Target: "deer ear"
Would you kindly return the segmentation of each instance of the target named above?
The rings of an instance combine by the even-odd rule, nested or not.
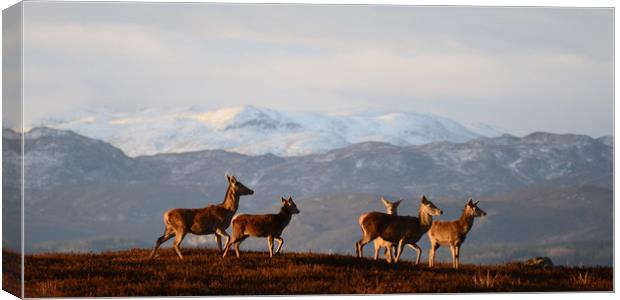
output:
[[[289,201],[293,201],[292,196],[289,196],[289,200],[288,198]]]
[[[402,199],[399,200],[394,202],[393,204],[397,206],[404,200]]]
[[[475,201],[477,202],[473,203],[474,205],[478,205],[479,201]]]
[[[281,197],[281,201],[284,203],[287,201],[284,197]]]
[[[422,195],[421,203],[428,203],[428,201],[425,195]]]
[[[389,203],[388,199],[387,201],[383,196],[381,196],[381,200],[384,205],[388,205]]]
[[[226,174],[227,181],[230,182],[231,180],[231,179],[230,175]]]
[[[473,199],[471,198],[470,197],[467,203],[469,204],[473,204]]]

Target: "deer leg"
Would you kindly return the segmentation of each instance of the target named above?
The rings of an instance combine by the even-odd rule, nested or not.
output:
[[[239,246],[241,242],[247,238],[247,236],[243,236],[241,237],[234,242],[235,250],[237,258],[238,257],[240,257]]]
[[[215,235],[214,233],[215,240],[217,244],[218,248],[221,254],[222,250],[222,244],[221,237],[216,233]]]
[[[415,243],[411,244],[407,244],[408,246],[417,251],[416,263],[415,263],[416,265],[420,263],[419,262],[421,257],[421,248]]]
[[[278,246],[276,252],[276,254],[279,254],[283,245],[283,239],[280,237],[275,237],[275,240],[278,241]]]
[[[392,243],[391,243],[386,247],[385,248],[384,255],[386,260],[388,263],[392,263],[394,259],[394,256],[396,252],[396,245]]]
[[[454,245],[454,268],[457,269],[459,268],[459,253],[461,249],[461,247],[460,245],[456,245],[455,247]]]
[[[224,251],[222,257],[226,257],[227,254],[230,249],[231,245],[236,243],[237,241],[236,237],[233,236],[233,238],[229,238],[226,243],[224,249]]]
[[[179,257],[181,259],[183,259],[183,256],[180,250],[180,245],[186,234],[185,230],[180,232],[175,232],[175,238],[174,242],[173,247],[176,253]]]
[[[239,257],[239,243],[240,243],[246,238],[243,236],[232,236],[234,237],[228,239],[222,257],[225,257],[230,249],[230,247],[234,245],[235,247],[236,256]]]
[[[237,242],[234,244],[235,248],[236,257],[239,258],[240,256],[239,246],[240,242]]]
[[[154,247],[151,253],[150,254],[149,259],[151,259],[155,257],[157,251],[161,244],[162,244],[168,240],[173,236],[174,236],[173,232],[168,230],[168,228],[166,228],[164,234],[157,239],[155,243]]]
[[[225,245],[227,245],[230,239],[230,236],[226,231],[219,228],[217,228],[215,232],[216,238],[217,240],[220,253],[222,252],[221,239],[223,237],[227,238],[226,239],[226,241]]]
[[[432,267],[434,266],[434,262],[435,254],[436,250],[439,248],[439,245],[440,244],[431,242],[431,247],[429,253],[429,267],[433,268]]]
[[[450,248],[452,256],[453,268],[457,268],[456,263],[456,246],[452,245],[450,245]]]
[[[374,243],[374,260],[377,260],[378,258],[379,253],[381,246],[377,240],[375,240]]]
[[[401,239],[398,244],[398,246],[396,256],[394,261],[397,263],[399,259],[401,254],[402,254],[404,243],[404,239]]]
[[[388,263],[392,263],[393,259],[393,251],[395,252],[396,245],[395,247],[394,244],[392,244],[385,248],[384,254],[385,258]]]
[[[395,262],[395,258],[398,250],[398,244],[395,244],[393,243],[390,250],[389,249],[390,259],[391,257],[391,262]]]
[[[224,250],[222,256],[222,257],[226,257],[227,254],[230,248],[231,244],[230,243],[230,239],[226,244],[224,248]]]
[[[273,247],[274,237],[271,235],[269,235],[267,239],[268,243],[270,258],[273,257]]]
[[[363,246],[375,239],[377,237],[372,237],[368,235],[364,235],[364,237],[357,242],[356,245],[356,256],[361,258],[362,257],[363,257]]]

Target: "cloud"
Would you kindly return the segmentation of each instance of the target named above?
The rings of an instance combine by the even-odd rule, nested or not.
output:
[[[50,24],[31,22],[26,22],[25,31],[25,38],[32,50],[40,51],[42,50],[51,52],[62,49],[65,55],[82,55],[93,52],[105,53],[105,55],[127,57],[133,59],[154,61],[167,60],[171,59],[172,55],[171,49],[167,49],[161,37],[162,33],[144,26],[131,26],[115,24],[99,24],[95,25],[73,24]],[[59,45],[59,42],[71,42],[71,45]]]
[[[430,112],[460,120],[471,119],[506,128],[516,127],[521,119],[505,108],[515,106],[526,114],[539,116],[534,129],[552,131],[562,130],[598,135],[611,133],[613,88],[611,10],[597,9],[361,6],[287,5],[242,5],[114,3],[49,3],[34,2],[26,4],[25,57],[26,101],[41,110],[31,111],[26,117],[32,119],[47,114],[96,106],[120,110],[142,109],[155,106],[202,105],[208,108],[242,104],[252,104],[287,110],[339,111],[380,106]],[[587,116],[577,115],[574,111],[589,112]],[[554,111],[546,108],[562,106]]]

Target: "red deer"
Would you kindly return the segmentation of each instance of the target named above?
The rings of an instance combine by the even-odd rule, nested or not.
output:
[[[453,261],[453,268],[458,269],[459,263],[460,247],[464,242],[467,235],[473,226],[474,218],[487,215],[486,213],[477,206],[478,202],[475,202],[470,198],[466,204],[460,219],[452,221],[434,221],[428,233],[429,240],[431,245],[429,255],[429,267],[433,267],[434,263],[435,253],[440,245],[449,245],[450,247]]]
[[[235,246],[236,257],[240,257],[239,248],[239,244],[249,236],[256,237],[267,237],[269,251],[270,257],[273,257],[273,243],[275,239],[279,243],[275,254],[279,254],[283,244],[283,240],[281,237],[282,232],[289,223],[293,214],[298,214],[299,212],[291,196],[289,199],[282,198],[282,208],[278,214],[253,215],[245,214],[236,216],[232,221],[232,226],[233,230],[232,237],[226,245],[224,250],[223,257],[226,256],[231,246]]]
[[[421,249],[416,244],[424,233],[426,233],[431,226],[432,222],[432,216],[437,216],[444,213],[438,208],[423,195],[419,209],[419,217],[405,216],[396,216],[378,212],[372,212],[362,215],[359,219],[359,223],[363,233],[363,238],[356,243],[356,255],[363,258],[363,249],[364,245],[379,237],[386,241],[399,244],[394,262],[398,262],[405,244],[410,244],[418,250],[417,263],[421,255]]]
[[[379,237],[374,240],[374,259],[377,260],[378,258],[379,252],[381,248],[385,248],[384,254],[387,262],[392,262],[392,250],[396,248],[396,244],[386,241]],[[387,214],[393,215],[397,215],[397,209],[403,199],[393,202],[389,201],[383,197],[381,197],[382,204],[385,206]]]
[[[187,233],[191,233],[197,235],[202,235],[215,234],[220,252],[222,251],[221,241],[221,237],[225,237],[228,243],[229,237],[226,231],[230,224],[232,218],[238,208],[240,196],[247,195],[252,195],[254,191],[246,187],[233,176],[227,176],[229,184],[223,203],[216,205],[212,205],[202,208],[190,208],[192,209],[178,208],[170,209],[163,214],[163,221],[165,225],[165,230],[163,235],[158,238],[150,255],[151,260],[154,257],[160,245],[175,236],[173,247],[180,259],[184,258],[180,249],[180,244]]]

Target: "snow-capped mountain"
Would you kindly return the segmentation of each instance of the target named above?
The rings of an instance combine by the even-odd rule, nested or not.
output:
[[[131,113],[123,113],[107,111],[83,112],[68,116],[39,121],[34,125],[45,126],[57,129],[67,129],[83,135],[108,142],[118,147],[130,156],[134,156],[218,149],[250,155],[259,155],[269,153],[281,156],[295,156],[324,153],[328,151],[361,142],[387,142],[399,146],[428,143],[438,141],[464,142],[485,135],[476,133],[454,121],[441,117],[409,112],[370,112],[348,115],[334,115],[315,113],[285,113],[265,108],[259,108],[252,106],[237,106],[215,110],[204,110],[196,107],[169,109],[152,109]]]

